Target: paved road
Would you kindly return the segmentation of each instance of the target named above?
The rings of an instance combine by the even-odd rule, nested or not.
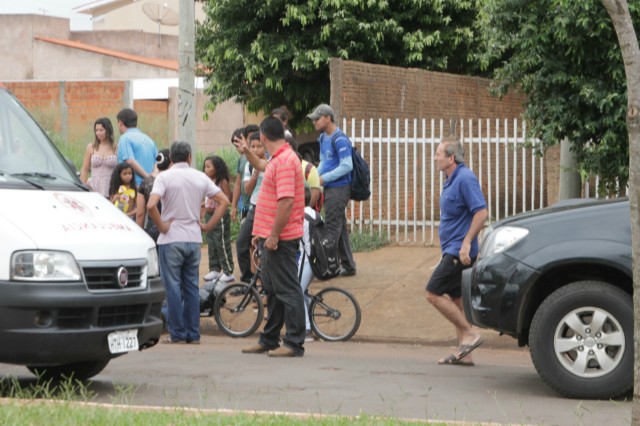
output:
[[[202,345],[161,345],[143,352],[132,353],[115,360],[96,378],[91,387],[100,402],[221,409],[256,410],[353,415],[363,413],[401,418],[554,425],[629,425],[631,416],[631,403],[615,401],[579,401],[560,398],[543,383],[533,368],[527,350],[480,348],[475,355],[476,367],[437,366],[436,359],[454,349],[445,346],[350,342],[342,343],[315,342],[308,344],[306,357],[291,359],[276,359],[261,355],[240,354],[241,347],[255,342],[255,338],[239,339],[209,335],[203,337]],[[0,380],[15,375],[25,384],[33,383],[32,375],[22,367],[0,364]],[[136,389],[123,394],[121,389]]]

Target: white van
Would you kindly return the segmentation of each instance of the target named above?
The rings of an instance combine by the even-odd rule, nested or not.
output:
[[[0,83],[0,362],[24,365],[30,370],[46,377],[74,376],[79,379],[86,379],[99,373],[111,359],[130,351],[148,348],[156,344],[162,331],[161,307],[165,292],[159,276],[158,261],[154,241],[129,218],[98,193],[89,191],[80,181],[72,166],[66,161],[41,128],[25,109]]]

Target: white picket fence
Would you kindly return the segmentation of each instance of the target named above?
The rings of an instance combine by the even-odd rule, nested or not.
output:
[[[352,229],[362,230],[369,227],[387,235],[389,239],[397,243],[434,245],[437,241],[437,228],[439,221],[439,197],[445,177],[434,165],[435,150],[443,136],[449,133],[451,125],[448,120],[423,119],[403,120],[379,119],[359,120],[343,121],[342,128],[370,165],[372,197],[366,202],[351,202],[346,213]],[[535,153],[540,141],[525,139],[526,125],[523,121],[502,119],[480,119],[476,120],[460,120],[455,123],[456,133],[463,143],[465,150],[465,163],[477,175],[488,205],[489,220],[493,221],[521,212],[546,206],[544,161]]]

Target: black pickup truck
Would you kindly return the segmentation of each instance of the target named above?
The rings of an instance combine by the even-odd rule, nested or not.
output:
[[[628,199],[603,201],[585,200],[570,200],[549,208],[517,215],[495,223],[486,230],[476,265],[463,274],[463,295],[465,314],[472,324],[516,337],[520,346],[528,345],[535,368],[547,384],[564,396],[584,399],[617,398],[627,394],[633,389],[634,331],[630,208]]]

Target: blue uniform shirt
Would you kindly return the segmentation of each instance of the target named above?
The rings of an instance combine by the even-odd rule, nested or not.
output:
[[[451,176],[445,181],[440,199],[440,216],[439,235],[442,253],[449,253],[457,258],[463,241],[470,227],[474,214],[478,211],[488,207],[487,206],[477,179],[473,172],[460,162]],[[478,243],[477,237],[472,240],[469,257],[474,258],[478,253]]]

